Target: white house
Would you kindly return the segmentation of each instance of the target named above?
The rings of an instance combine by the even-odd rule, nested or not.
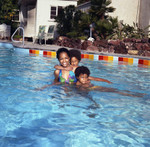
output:
[[[39,28],[39,26],[46,26],[46,32],[48,32],[49,25],[50,26],[56,26],[56,21],[55,23],[54,17],[58,15],[60,9],[69,5],[73,5],[77,6],[77,0],[19,0],[20,10],[19,16],[20,22],[20,26],[24,28],[24,36],[26,37],[30,37],[34,39],[34,37],[38,36]],[[55,30],[54,33],[54,39],[57,35],[57,33]]]

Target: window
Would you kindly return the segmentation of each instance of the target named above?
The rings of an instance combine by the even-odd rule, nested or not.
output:
[[[50,18],[53,19],[54,19],[57,14],[56,13],[56,7],[51,7],[51,13]]]
[[[62,9],[62,6],[58,6],[58,14],[60,14]]]
[[[62,8],[61,6],[55,7],[56,6],[51,6],[50,13],[50,19],[54,19],[60,12]]]

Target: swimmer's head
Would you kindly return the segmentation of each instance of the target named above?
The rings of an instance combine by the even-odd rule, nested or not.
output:
[[[58,49],[57,53],[57,57],[61,65],[61,66],[66,67],[68,67],[70,64],[70,55],[69,51],[65,48],[62,48]]]
[[[79,82],[83,84],[87,83],[89,75],[90,75],[90,72],[88,68],[84,66],[81,66],[77,67],[75,71],[75,75]]]
[[[57,55],[57,59],[59,60],[61,52],[62,53],[66,53],[69,58],[70,58],[70,53],[68,49],[64,48],[59,48],[56,53]]]
[[[81,52],[79,50],[73,49],[69,51],[70,53],[70,61],[72,66],[78,66],[78,65],[81,60]]]

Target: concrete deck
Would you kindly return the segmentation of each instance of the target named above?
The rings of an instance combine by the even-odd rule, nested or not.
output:
[[[35,44],[32,42],[25,41],[24,43],[24,47],[23,44],[20,42],[16,42],[18,43],[14,42],[16,43],[6,40],[0,40],[0,42],[8,43],[12,43],[14,47],[28,49],[42,50],[51,51],[56,51],[60,48],[64,46],[52,45],[48,44],[44,45],[46,44],[40,44],[42,45],[35,43]],[[123,54],[109,53],[105,52],[91,51],[81,50],[81,53],[86,54],[94,54],[108,56],[117,56],[121,57],[134,58],[138,58],[148,60],[150,60],[150,57],[138,56],[133,55]],[[65,48],[70,49],[72,48],[65,47]]]

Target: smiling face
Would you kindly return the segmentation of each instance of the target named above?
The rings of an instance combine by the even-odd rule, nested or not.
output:
[[[76,57],[72,57],[71,60],[71,65],[74,66],[78,66],[79,62],[79,61]]]
[[[81,73],[78,78],[79,82],[82,84],[86,84],[88,80],[88,75],[87,74],[83,74]]]
[[[59,61],[60,63],[63,67],[68,67],[70,64],[70,59],[67,53],[65,52],[61,52],[63,53],[60,53],[59,57]]]

